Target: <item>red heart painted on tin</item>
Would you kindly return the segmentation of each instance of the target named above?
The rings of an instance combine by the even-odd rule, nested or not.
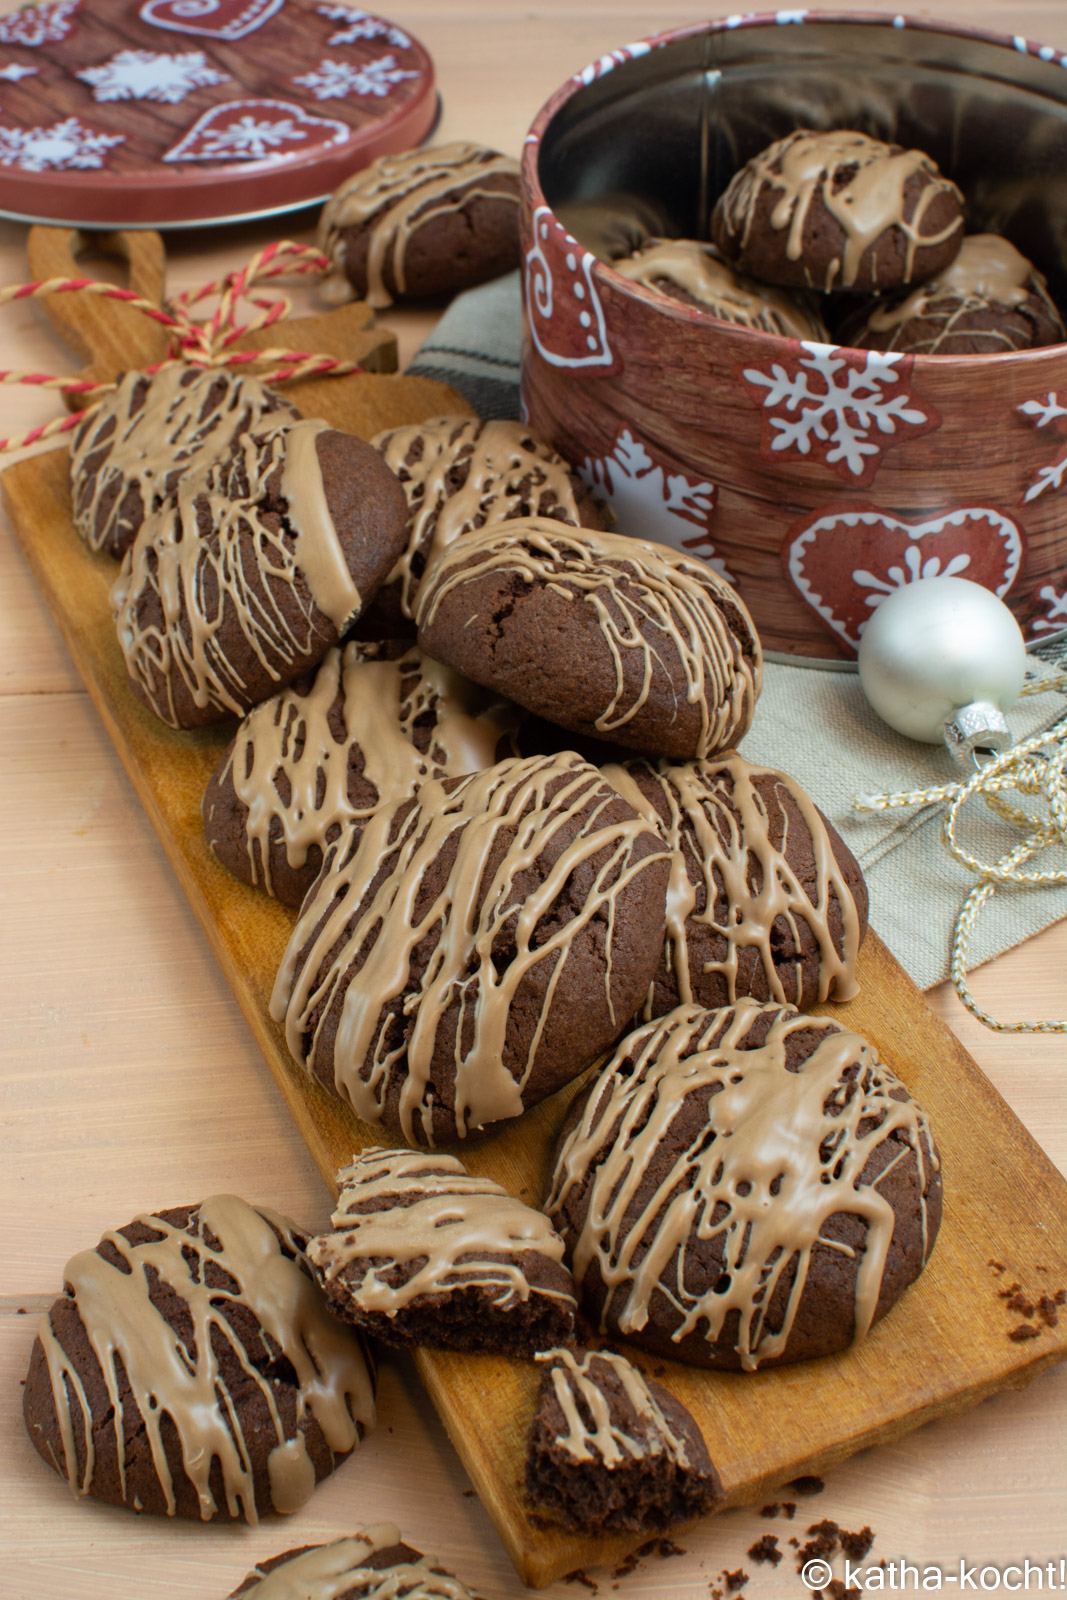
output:
[[[854,652],[858,650],[860,636],[875,607],[904,584],[935,576],[962,576],[991,590],[1002,599],[1015,581],[1025,557],[1025,534],[1020,524],[996,507],[959,507],[909,522],[869,504],[836,504],[808,516],[792,528],[782,547],[782,562],[793,586],[829,629]]]
[[[233,41],[241,38],[259,28],[283,6],[285,0],[148,0],[140,9],[140,16],[146,23],[159,28]]]

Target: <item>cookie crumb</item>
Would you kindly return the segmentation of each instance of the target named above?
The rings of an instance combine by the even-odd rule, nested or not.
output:
[[[782,1513],[788,1520],[792,1520],[795,1515],[797,1507],[795,1502],[783,1502],[781,1506]]]
[[[1007,1303],[1007,1309],[1028,1318],[1032,1318],[1036,1309],[1034,1304],[1026,1298],[1025,1294],[1020,1291],[1011,1297]]]
[[[784,1552],[779,1549],[777,1537],[766,1533],[747,1550],[748,1557],[758,1564],[764,1564],[769,1563],[776,1567],[783,1558]]]
[[[1005,1264],[994,1258],[990,1258],[986,1264],[1000,1276],[1006,1269]],[[1044,1269],[1038,1268],[1039,1271]]]
[[[467,1488],[462,1491],[463,1497],[474,1497],[475,1491],[471,1488]]]
[[[760,1515],[765,1518],[778,1518],[781,1508],[780,1503],[775,1502],[763,1506],[760,1510]]]
[[[1043,1294],[1038,1302],[1037,1311],[1043,1322],[1050,1327],[1058,1326],[1058,1315],[1055,1302],[1048,1294]]]
[[[840,1543],[842,1551],[847,1558],[852,1561],[861,1561],[869,1552],[875,1540],[875,1536],[869,1525],[865,1525],[862,1529],[857,1532],[840,1531]]]
[[[825,1519],[808,1527],[809,1541],[798,1550],[798,1572],[810,1559],[824,1559],[833,1555],[839,1547],[840,1528],[838,1524],[830,1519]]]
[[[726,1586],[726,1592],[733,1595],[742,1589],[749,1579],[749,1574],[740,1568],[732,1572],[724,1571],[723,1576]]]
[[[1010,1331],[1007,1336],[1012,1342],[1021,1342],[1040,1337],[1040,1329],[1026,1322],[1020,1324]]]
[[[826,1487],[823,1480],[816,1476],[802,1476],[792,1481],[787,1485],[803,1497],[811,1497],[822,1493]]]
[[[578,1584],[590,1590],[595,1594],[599,1592],[597,1584],[588,1577],[583,1569],[577,1569],[564,1576],[564,1581],[571,1584]]]
[[[1021,1284],[1017,1281],[1013,1281],[1009,1286],[998,1291],[998,1297],[1011,1300],[1010,1299],[1021,1290]]]

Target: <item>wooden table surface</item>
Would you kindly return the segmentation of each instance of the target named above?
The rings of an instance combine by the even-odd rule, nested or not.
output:
[[[296,1516],[253,1529],[174,1524],[71,1500],[65,1484],[42,1465],[22,1430],[20,1389],[37,1317],[59,1290],[65,1260],[138,1212],[232,1190],[316,1226],[327,1220],[327,1196],[81,685],[5,521],[0,534],[0,737],[7,830],[0,839],[3,949],[0,1043],[3,1237],[0,1246],[0,1594],[6,1600],[225,1597],[255,1561],[293,1545],[343,1535],[359,1524],[387,1518],[493,1600],[521,1593],[521,1586],[407,1360],[384,1363],[376,1433]],[[763,1533],[776,1532],[782,1545],[821,1517],[877,1534],[869,1559],[973,1567],[1056,1561],[1055,1582],[1067,1587],[1067,1367],[1030,1386],[847,1463],[788,1523],[735,1511],[680,1538],[681,1554],[648,1556],[626,1577],[594,1572],[587,1581],[634,1600],[707,1597],[726,1571],[748,1570],[747,1596],[775,1600],[806,1592],[789,1559],[776,1569],[754,1564],[745,1552]],[[708,14],[702,6],[651,7],[621,0],[544,0],[535,7],[408,0],[389,9],[430,48],[445,105],[438,138],[471,137],[517,154],[533,114],[569,72],[627,40]],[[1063,1035],[993,1035],[971,1020],[946,985],[928,996],[1059,1167],[1067,1167]],[[998,1015],[1051,1016],[1067,1011],[1067,922],[989,964],[974,982],[979,998]],[[306,213],[285,221],[168,237],[171,291],[190,287],[243,262],[254,249],[283,234],[310,241],[314,219]],[[937,0],[918,14],[977,24],[1067,47],[1067,11],[1061,1]],[[2,366],[69,373],[73,359],[30,302],[3,309]],[[39,390],[0,388],[0,435],[11,434],[57,414],[58,401]],[[0,222],[0,284],[25,279],[25,229]],[[430,325],[427,316],[390,314],[405,360]]]

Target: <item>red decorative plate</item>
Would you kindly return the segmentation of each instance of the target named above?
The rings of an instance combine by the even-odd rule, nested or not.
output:
[[[437,111],[432,62],[426,50],[401,27],[350,4],[313,0],[43,0],[0,18],[0,214],[22,220],[119,227],[183,226],[281,212],[324,199],[347,174],[385,153],[410,148],[428,135]]]

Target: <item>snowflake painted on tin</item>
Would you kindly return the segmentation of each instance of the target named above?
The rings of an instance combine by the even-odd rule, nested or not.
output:
[[[131,99],[150,100],[172,104],[179,103],[194,89],[229,81],[229,76],[208,65],[206,56],[200,51],[171,55],[142,50],[122,50],[102,65],[85,69],[74,75],[92,87],[94,98],[100,102]]]
[[[1063,487],[1067,471],[1067,448],[1065,448],[1054,462],[1038,470],[1024,497],[1024,504],[1036,499],[1047,490],[1055,491]],[[1044,401],[1028,401],[1015,407],[1020,413],[1037,418],[1035,425],[1039,430],[1067,417],[1067,406],[1060,404],[1058,393],[1052,391]]]
[[[16,83],[25,77],[37,74],[37,69],[25,67],[13,63],[0,70],[0,79],[7,82]]]
[[[411,47],[411,40],[400,28],[363,10],[342,5],[320,5],[317,9],[320,14],[334,21],[339,21],[345,24],[342,29],[330,35],[328,42],[330,46],[351,43],[383,37],[396,48],[406,49]]]
[[[75,116],[49,127],[15,128],[0,127],[0,166],[15,167],[28,171],[90,169],[103,167],[108,149],[125,142],[124,136],[95,133],[81,123]]]
[[[305,132],[298,127],[294,119],[286,118],[275,121],[257,121],[253,115],[245,115],[227,126],[211,128],[205,132],[199,159],[209,159],[230,156],[252,159],[260,159],[286,143],[306,138]]]
[[[764,412],[764,451],[772,456],[788,450],[823,462],[851,483],[867,483],[877,471],[885,451],[905,438],[940,426],[940,418],[933,408],[920,403],[902,381],[910,370],[911,359],[887,352],[843,352],[837,346],[801,341],[802,355],[794,363],[774,363],[769,372],[746,367],[741,376]]]
[[[625,428],[618,431],[607,456],[585,459],[578,468],[580,476],[596,492],[608,500],[616,519],[616,531],[669,545],[683,554],[698,556],[730,584],[736,582],[716,553],[707,529],[718,492],[712,483],[694,481],[681,474],[670,474],[654,462],[643,442]]]
[[[293,83],[308,88],[316,100],[341,99],[349,95],[385,97],[396,82],[419,76],[416,72],[397,67],[393,55],[385,55],[358,67],[339,61],[325,59],[320,62],[317,71],[289,80]]]
[[[71,30],[70,20],[81,0],[50,0],[50,3],[24,7],[0,18],[0,42],[34,48],[64,39]]]
[[[1030,625],[1031,634],[1036,635],[1057,632],[1062,629],[1067,629],[1067,589],[1060,593],[1050,584],[1046,584],[1038,592],[1038,598],[1046,603],[1047,617],[1033,619]]]

